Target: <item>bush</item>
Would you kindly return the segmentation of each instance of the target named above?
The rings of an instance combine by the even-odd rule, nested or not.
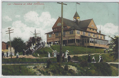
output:
[[[2,67],[2,74],[5,75],[34,75],[36,74],[29,69],[25,67],[27,66],[19,65],[5,65],[3,66]]]
[[[68,65],[65,65],[64,68],[64,70],[68,71]]]

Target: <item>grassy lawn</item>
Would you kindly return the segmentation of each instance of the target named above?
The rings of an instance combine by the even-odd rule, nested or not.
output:
[[[104,54],[101,54],[102,58],[103,58],[103,62],[118,62],[118,60],[116,60],[113,58],[114,57],[110,55],[111,53],[106,54],[108,53]],[[80,57],[74,56],[73,59],[79,61],[79,62],[83,61],[87,61],[88,60],[88,56],[82,56]],[[94,55],[91,55],[91,60],[93,56],[94,56],[97,63],[99,60],[99,54]]]
[[[63,46],[63,52],[66,52],[66,50],[69,50],[69,53],[72,54],[79,54],[92,53],[104,53],[104,49],[102,49],[94,48],[96,49],[92,48],[87,48],[86,50],[86,47],[76,46]],[[47,57],[48,56],[48,52],[50,52],[51,57],[52,55],[52,50],[50,48],[46,47],[44,48],[42,48],[38,50],[33,53],[33,56],[37,57],[38,55],[37,54],[41,55],[39,56],[42,57]],[[58,50],[56,51],[60,52],[60,46],[58,45],[54,45],[50,47],[54,50]],[[86,51],[87,49],[87,53]]]
[[[119,74],[118,69],[118,65],[112,64],[111,64],[112,76],[117,76]]]
[[[4,63],[17,62],[17,63],[24,62],[47,62],[47,59],[37,59],[25,58],[14,58],[10,59],[2,59],[2,64],[4,61]],[[55,58],[50,58],[51,61],[56,62],[58,60]]]
[[[88,48],[86,49],[86,47],[76,46],[63,46],[63,52],[66,52],[66,50],[69,50],[69,53],[72,54],[82,54],[86,53],[86,51],[87,49],[87,53],[104,53],[104,49],[100,49],[94,48],[96,49],[92,48]],[[53,50],[58,50],[56,51],[60,52],[60,46],[58,45],[55,45],[51,46]]]
[[[44,48],[39,49],[33,53],[33,56],[37,57],[38,55],[37,54],[41,55],[39,56],[42,57],[48,57],[48,51],[51,55],[52,57],[52,50],[50,48],[46,47]]]

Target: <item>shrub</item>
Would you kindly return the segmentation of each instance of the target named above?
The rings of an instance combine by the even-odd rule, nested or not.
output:
[[[64,70],[68,71],[68,65],[65,65],[64,68]]]

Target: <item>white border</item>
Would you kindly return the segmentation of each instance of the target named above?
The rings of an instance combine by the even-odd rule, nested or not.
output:
[[[1,20],[0,22],[1,26],[2,26],[2,4],[1,6],[2,2],[3,1],[8,1],[12,2],[10,1],[17,2],[15,1],[20,2],[18,1],[29,2],[27,1],[33,2],[37,1],[44,2],[62,2],[62,1],[65,2],[119,2],[119,0],[60,0],[60,1],[58,0],[24,0],[26,1],[23,0],[1,0],[0,6],[1,4],[0,8],[0,12],[1,12],[0,16]],[[112,78],[118,78],[119,76],[109,76],[111,77],[107,76],[52,76],[49,77],[55,78],[61,78],[59,77],[66,78],[74,78],[72,77],[79,78],[109,78],[107,77]],[[0,56],[0,62],[1,60],[0,65],[1,65],[0,70],[0,78],[7,78],[5,77],[10,78],[14,78],[18,77],[19,78],[24,78],[22,77],[27,78],[43,78],[41,77],[46,78],[47,78],[50,76],[4,76],[1,75],[2,71],[1,68],[2,70],[2,64],[1,66],[2,62],[1,64],[2,60]],[[0,35],[0,40],[2,43],[1,39],[2,35],[1,37],[1,32]],[[0,45],[1,49],[0,47],[0,52],[2,49],[1,50],[2,46]],[[118,21],[118,25],[119,27],[119,23]],[[0,31],[1,29],[2,27],[0,27]],[[1,57],[1,52],[0,55]],[[119,6],[118,5],[118,7],[119,7]],[[119,12],[119,11],[118,10],[118,12]],[[118,17],[119,17],[119,16],[118,15]],[[118,29],[119,31],[119,28]]]

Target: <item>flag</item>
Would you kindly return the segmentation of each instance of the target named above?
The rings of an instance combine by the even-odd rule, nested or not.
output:
[[[80,3],[76,2],[76,3],[80,5]]]

